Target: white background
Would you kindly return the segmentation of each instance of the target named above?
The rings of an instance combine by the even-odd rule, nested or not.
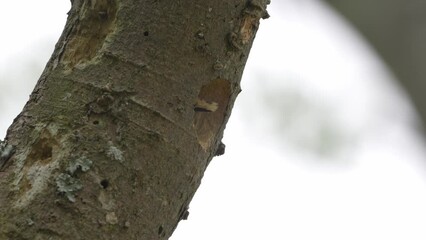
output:
[[[371,239],[426,239],[426,176],[424,144],[416,132],[416,116],[409,102],[390,73],[368,45],[333,11],[315,0],[274,0],[269,8],[271,18],[262,22],[250,56],[242,82],[243,91],[238,99],[225,133],[226,154],[213,160],[191,205],[189,219],[180,223],[171,240],[286,239],[298,240],[324,239],[328,240]],[[2,32],[0,40],[0,133],[1,139],[13,119],[21,110],[53,49],[65,22],[70,2],[63,0],[17,0],[0,2],[0,28]]]

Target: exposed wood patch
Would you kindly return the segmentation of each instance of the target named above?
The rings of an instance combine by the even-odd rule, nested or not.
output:
[[[200,91],[194,107],[195,114],[194,117],[194,125],[200,145],[207,151],[214,143],[215,137],[224,121],[226,111],[231,94],[230,81],[223,79],[215,79],[208,84],[203,86]]]
[[[85,0],[78,15],[78,20],[76,20],[66,41],[66,44],[62,54],[62,62],[66,68],[71,69],[78,64],[83,64],[95,57],[103,45],[105,40],[110,33],[114,31],[115,27],[115,22],[117,10],[117,3],[113,0]]]

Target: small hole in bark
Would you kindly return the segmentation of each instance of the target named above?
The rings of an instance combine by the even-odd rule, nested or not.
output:
[[[163,228],[160,224],[158,231],[158,235],[161,235],[162,234],[164,229]]]
[[[143,34],[145,36],[149,36],[149,32],[148,31],[144,31]]]
[[[105,189],[108,188],[109,184],[109,181],[105,179],[100,182],[101,186]]]
[[[98,122],[100,121],[97,120],[93,121],[94,126],[95,125],[98,125],[100,123]]]
[[[108,15],[106,11],[99,11],[98,14],[99,18],[102,19],[102,20],[107,19]]]

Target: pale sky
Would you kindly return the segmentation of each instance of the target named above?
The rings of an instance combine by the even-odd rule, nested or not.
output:
[[[404,94],[395,84],[394,77],[360,37],[332,11],[314,0],[274,0],[269,8],[271,18],[262,22],[250,56],[242,82],[243,91],[238,98],[230,121],[226,128],[224,141],[227,146],[225,155],[213,160],[191,205],[189,219],[181,222],[171,240],[259,239],[278,240],[284,239],[299,240],[323,239],[327,240],[426,239],[426,180],[425,151],[419,137],[412,126],[416,123],[416,115]],[[7,127],[22,108],[51,53],[64,24],[70,2],[63,0],[17,1],[0,1],[0,27],[2,31],[0,42],[0,137],[4,137]]]

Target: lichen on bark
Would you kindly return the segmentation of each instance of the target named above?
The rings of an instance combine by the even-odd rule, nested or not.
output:
[[[240,90],[240,80],[259,21],[266,14],[266,1],[216,0],[195,2],[188,0],[168,1],[88,0],[74,0],[64,31],[47,66],[23,110],[9,129],[6,137],[7,143],[14,147],[14,153],[0,170],[0,239],[168,239],[180,220],[187,217],[188,206],[200,182],[207,165],[216,153],[235,100]],[[200,101],[213,105],[210,111],[198,112],[194,104]],[[233,46],[228,37],[232,32],[236,37]]]

